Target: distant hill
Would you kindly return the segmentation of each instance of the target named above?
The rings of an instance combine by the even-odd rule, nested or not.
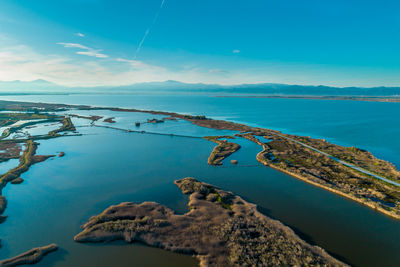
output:
[[[9,94],[14,93],[18,94],[33,93],[49,93],[53,92],[56,93],[62,90],[67,90],[67,88],[45,80],[39,79],[32,81],[18,81],[20,80],[12,81],[0,81],[0,94]]]
[[[266,83],[258,84],[225,85],[196,83],[196,84],[174,81],[139,83],[130,85],[120,86],[79,87],[68,87],[59,85],[43,80],[35,80],[30,82],[20,81],[0,82],[0,94],[63,94],[67,93],[71,94],[88,93],[99,94],[118,93],[122,94],[139,93],[170,93],[175,94],[184,93],[215,94],[244,94],[248,95],[252,94],[273,95],[307,95],[330,96],[400,96],[400,87],[373,87],[369,88],[359,87],[344,87],[316,86],[294,85]]]

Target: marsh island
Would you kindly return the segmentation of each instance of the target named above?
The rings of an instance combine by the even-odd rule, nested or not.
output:
[[[255,205],[247,202],[238,196],[205,183],[200,182],[192,178],[185,178],[174,182],[184,194],[189,194],[188,212],[182,215],[177,215],[170,209],[157,203],[151,202],[145,202],[140,204],[128,203],[123,203],[109,208],[97,216],[92,217],[83,227],[83,231],[73,238],[78,242],[95,242],[112,241],[121,239],[130,242],[138,241],[153,246],[176,252],[195,255],[199,258],[201,266],[276,266],[280,265],[303,266],[346,266],[330,256],[321,248],[309,245],[295,235],[291,229],[277,221],[267,217],[258,212]]]
[[[55,244],[51,244],[46,246],[35,248],[32,249],[15,257],[9,259],[3,260],[0,261],[0,266],[3,267],[12,267],[22,265],[29,265],[34,264],[39,262],[48,254],[57,250],[58,246]]]

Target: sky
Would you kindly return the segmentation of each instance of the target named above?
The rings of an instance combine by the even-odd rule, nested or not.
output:
[[[68,86],[126,85],[134,83],[171,80],[193,83],[239,84],[244,83],[281,83],[311,85],[350,86],[400,86],[400,0],[250,0],[246,1],[232,0],[76,0],[0,0],[0,81],[20,80],[25,81],[41,79]]]

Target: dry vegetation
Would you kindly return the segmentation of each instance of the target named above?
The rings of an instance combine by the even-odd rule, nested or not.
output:
[[[52,252],[56,251],[59,247],[55,244],[50,244],[50,245],[42,247],[35,248],[28,251],[22,254],[12,258],[0,261],[0,267],[12,267],[20,265],[34,264],[37,263],[43,259],[43,257]]]
[[[76,131],[76,129],[70,117],[64,117],[62,120],[62,125],[60,128],[49,132],[48,135],[52,137],[56,137],[59,136],[60,131],[61,132],[72,131]]]
[[[116,118],[112,117],[110,117],[105,119],[102,121],[109,123],[114,123],[117,121],[113,120]]]
[[[50,116],[46,114],[28,113],[0,113],[0,127],[8,126],[21,120],[32,120],[45,119],[49,119],[49,117],[53,117],[54,119],[54,116]]]
[[[234,139],[234,137],[230,136],[208,136],[204,138],[210,141],[214,142],[218,144],[213,150],[210,155],[208,159],[208,164],[211,165],[222,165],[222,161],[229,156],[235,152],[240,149],[240,145],[225,140],[221,140],[219,139],[225,138],[230,139]]]
[[[365,169],[371,172],[382,176],[395,181],[400,182],[400,172],[396,169],[394,165],[386,161],[379,159],[375,157],[369,152],[365,150],[354,147],[344,147],[329,143],[324,140],[318,139],[313,139],[309,137],[305,137],[290,135],[288,135],[289,137],[306,144],[318,149],[335,157],[344,161]]]
[[[400,219],[400,188],[394,185],[389,184],[350,168],[334,160],[327,156],[280,136],[272,134],[264,137],[272,139],[266,143],[261,142],[250,133],[240,135],[241,136],[259,144],[263,149],[257,156],[257,160],[263,164],[269,166],[323,188],[355,200],[379,211],[396,218]]]
[[[188,204],[190,211],[183,215],[177,215],[171,210],[166,207],[154,202],[145,202],[141,204],[123,203],[109,208],[99,215],[93,217],[83,226],[84,230],[73,239],[78,242],[97,242],[119,240],[130,242],[138,241],[153,246],[176,252],[195,255],[199,258],[201,266],[342,266],[346,265],[329,256],[322,248],[309,245],[298,237],[291,229],[277,221],[263,215],[257,211],[256,206],[231,193],[219,189],[211,185],[199,182],[192,178],[185,178],[174,182],[184,194],[190,194]]]
[[[87,116],[72,114],[69,116],[73,117],[78,118],[91,120],[93,122],[97,121],[103,118],[102,116],[93,115]]]
[[[0,163],[6,161],[10,159],[15,159],[20,157],[20,152],[22,151],[21,147],[18,143],[11,141],[4,141],[0,142]]]

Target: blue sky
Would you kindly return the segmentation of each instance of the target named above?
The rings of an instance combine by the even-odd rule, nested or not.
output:
[[[169,0],[150,0],[111,1],[101,0],[26,0],[22,1],[2,0],[0,4],[0,80],[24,80],[43,79],[66,85],[115,85],[149,81],[178,80],[185,82],[196,82],[230,84],[268,82],[298,84],[319,84],[339,86],[400,86],[400,1],[310,0],[263,0],[235,1],[215,0],[211,1]],[[136,58],[135,54],[146,30],[150,30]],[[153,21],[159,11],[158,19],[153,25]]]

